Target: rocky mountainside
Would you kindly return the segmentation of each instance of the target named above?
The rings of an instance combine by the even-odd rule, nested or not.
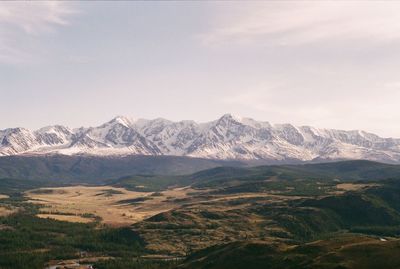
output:
[[[195,157],[226,160],[230,159],[249,160],[299,161],[363,159],[395,163],[400,162],[400,139],[388,138],[383,138],[371,133],[356,130],[350,131],[327,129],[319,129],[307,126],[298,127],[288,124],[278,124],[272,125],[267,122],[262,122],[247,118],[239,118],[227,114],[214,121],[205,123],[197,123],[193,121],[186,121],[174,122],[160,118],[152,120],[139,119],[135,120],[119,116],[108,122],[96,127],[72,129],[59,125],[46,127],[35,131],[31,131],[24,128],[11,128],[0,131],[0,156],[48,154],[55,153],[69,155],[81,154],[86,155],[116,156],[127,155],[166,155]]]

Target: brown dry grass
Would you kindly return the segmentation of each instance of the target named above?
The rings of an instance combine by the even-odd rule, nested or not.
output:
[[[189,192],[193,192],[193,189],[183,188],[179,188],[163,191],[161,196],[151,196],[154,192],[139,192],[129,191],[125,189],[106,186],[91,187],[85,186],[70,186],[72,187],[49,188],[25,192],[30,202],[43,205],[44,207],[40,209],[44,216],[50,216],[58,219],[62,218],[67,221],[82,221],[83,218],[76,218],[76,216],[81,216],[85,214],[92,214],[100,217],[103,223],[114,226],[123,226],[132,224],[162,212],[170,210],[178,206],[174,199],[186,197]],[[124,201],[143,197],[148,200],[134,202]],[[108,194],[111,190],[112,194]]]
[[[13,208],[9,208],[0,206],[0,215],[1,217],[10,215],[11,214],[17,212],[17,209]]]
[[[28,191],[24,194],[29,198],[29,202],[42,205],[41,211],[38,216],[44,218],[52,218],[65,221],[78,222],[88,222],[95,219],[84,217],[85,213],[100,217],[102,223],[113,226],[128,226],[155,215],[164,212],[181,207],[184,203],[186,206],[195,205],[199,205],[205,203],[216,203],[244,198],[269,198],[276,201],[295,199],[299,197],[290,197],[260,193],[256,194],[252,193],[247,193],[224,195],[202,196],[207,190],[200,191],[189,188],[189,187],[169,189],[156,194],[155,196],[153,192],[137,192],[124,189],[107,186],[69,186],[71,187],[46,188]],[[227,210],[226,205],[219,210]],[[218,210],[217,205],[213,210]],[[137,201],[131,199],[143,199]]]
[[[8,195],[0,194],[0,199],[6,199],[10,197]]]
[[[73,222],[84,223],[88,223],[93,221],[95,219],[89,218],[85,218],[80,216],[70,215],[51,214],[37,214],[37,217],[42,218],[48,218],[63,221]]]
[[[337,184],[336,187],[337,189],[347,191],[355,191],[363,189],[368,187],[377,186],[377,184],[366,184],[348,183],[340,183],[342,184]]]

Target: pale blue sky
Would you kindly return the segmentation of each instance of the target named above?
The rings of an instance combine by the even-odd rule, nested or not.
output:
[[[33,129],[56,123],[73,127],[98,125],[120,114],[136,118],[152,118],[161,117],[173,120],[193,119],[199,121],[208,121],[227,113],[278,123],[288,122],[299,125],[347,129],[362,129],[386,136],[400,136],[400,2],[345,2],[298,2],[281,1],[257,2],[88,2],[0,2],[0,128],[23,126]]]

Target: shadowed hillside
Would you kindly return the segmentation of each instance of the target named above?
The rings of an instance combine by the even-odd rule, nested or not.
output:
[[[202,170],[224,165],[241,165],[241,162],[227,162],[185,157],[159,156],[136,156],[114,157],[78,156],[54,155],[47,155],[45,156],[20,156],[0,157],[0,178],[30,179],[35,180],[51,180],[64,183],[67,181],[73,182],[102,183],[107,179],[122,177],[127,175],[140,174],[145,174],[179,175],[192,173]]]
[[[189,257],[180,268],[185,268],[198,269],[202,268],[213,269],[226,269],[230,268],[243,269],[257,268],[284,269],[356,269],[360,268],[367,269],[374,269],[378,268],[395,269],[400,267],[400,260],[398,253],[400,250],[400,240],[396,240],[383,242],[376,238],[353,235],[347,235],[332,239],[324,240],[293,247],[289,247],[282,245],[277,245],[260,242],[236,242],[228,244],[214,246],[195,253]]]

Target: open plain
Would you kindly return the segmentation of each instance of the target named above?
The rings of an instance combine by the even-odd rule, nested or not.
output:
[[[176,200],[188,198],[188,194],[194,191],[189,188],[179,188],[169,189],[158,193],[152,192],[139,192],[108,186],[81,186],[76,186],[52,188],[44,188],[26,192],[26,196],[29,198],[28,202],[41,205],[38,217],[55,219],[73,222],[85,222],[94,221],[97,217],[101,223],[113,226],[127,226],[162,212],[176,208],[180,204]]]

